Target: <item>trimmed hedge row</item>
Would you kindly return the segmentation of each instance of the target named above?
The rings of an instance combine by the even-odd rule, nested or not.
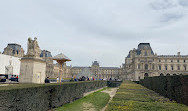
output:
[[[162,96],[161,96],[155,92],[146,88],[143,86],[130,81],[124,81],[121,85],[116,94],[110,102],[105,110],[106,111],[188,111],[188,106],[171,101],[167,98],[165,98]]]
[[[33,84],[33,86],[29,85],[28,86],[23,84],[18,86],[7,88],[3,90],[0,90],[0,111],[24,111],[28,110],[33,111],[45,111],[49,109],[59,107],[67,103],[69,103],[77,99],[82,98],[84,93],[100,88],[107,86],[107,82],[105,81],[89,81],[85,82],[77,82],[58,84],[48,84],[38,85]]]
[[[168,99],[174,100],[178,102],[183,104],[188,105],[188,75],[184,75],[186,76],[162,76],[152,77],[148,77],[139,81],[139,83],[149,89],[153,90],[158,93],[164,96],[170,98]]]

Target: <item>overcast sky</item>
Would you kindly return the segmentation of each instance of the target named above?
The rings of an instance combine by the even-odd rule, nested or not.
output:
[[[68,65],[79,66],[90,66],[93,60],[98,60],[101,66],[112,66],[119,67],[125,60],[125,58],[130,50],[137,47],[140,42],[149,42],[154,52],[160,55],[175,55],[179,50],[183,55],[188,55],[188,0],[0,0],[0,41],[1,39],[0,48],[1,53],[8,43],[19,43],[27,52],[27,41],[28,37],[37,37],[40,48],[51,51],[53,56],[54,56],[61,52],[73,60]]]

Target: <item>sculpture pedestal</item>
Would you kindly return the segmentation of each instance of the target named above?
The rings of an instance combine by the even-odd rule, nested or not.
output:
[[[25,57],[21,59],[21,66],[19,80],[20,83],[44,83],[46,77],[45,73],[46,69],[46,62],[44,60],[40,58]]]

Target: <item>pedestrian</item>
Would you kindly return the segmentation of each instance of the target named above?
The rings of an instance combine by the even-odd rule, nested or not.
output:
[[[18,82],[18,74],[16,77],[16,81]]]
[[[48,76],[45,80],[45,83],[50,83],[49,78]]]
[[[58,83],[59,81],[59,77],[58,76],[56,80],[57,80]]]

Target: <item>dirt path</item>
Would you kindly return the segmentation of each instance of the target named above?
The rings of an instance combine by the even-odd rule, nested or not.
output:
[[[108,93],[110,95],[110,99],[108,103],[110,102],[115,95],[117,91],[119,88],[109,88],[111,89],[107,89],[101,92]],[[106,108],[108,104],[107,105],[100,111],[105,111]]]

